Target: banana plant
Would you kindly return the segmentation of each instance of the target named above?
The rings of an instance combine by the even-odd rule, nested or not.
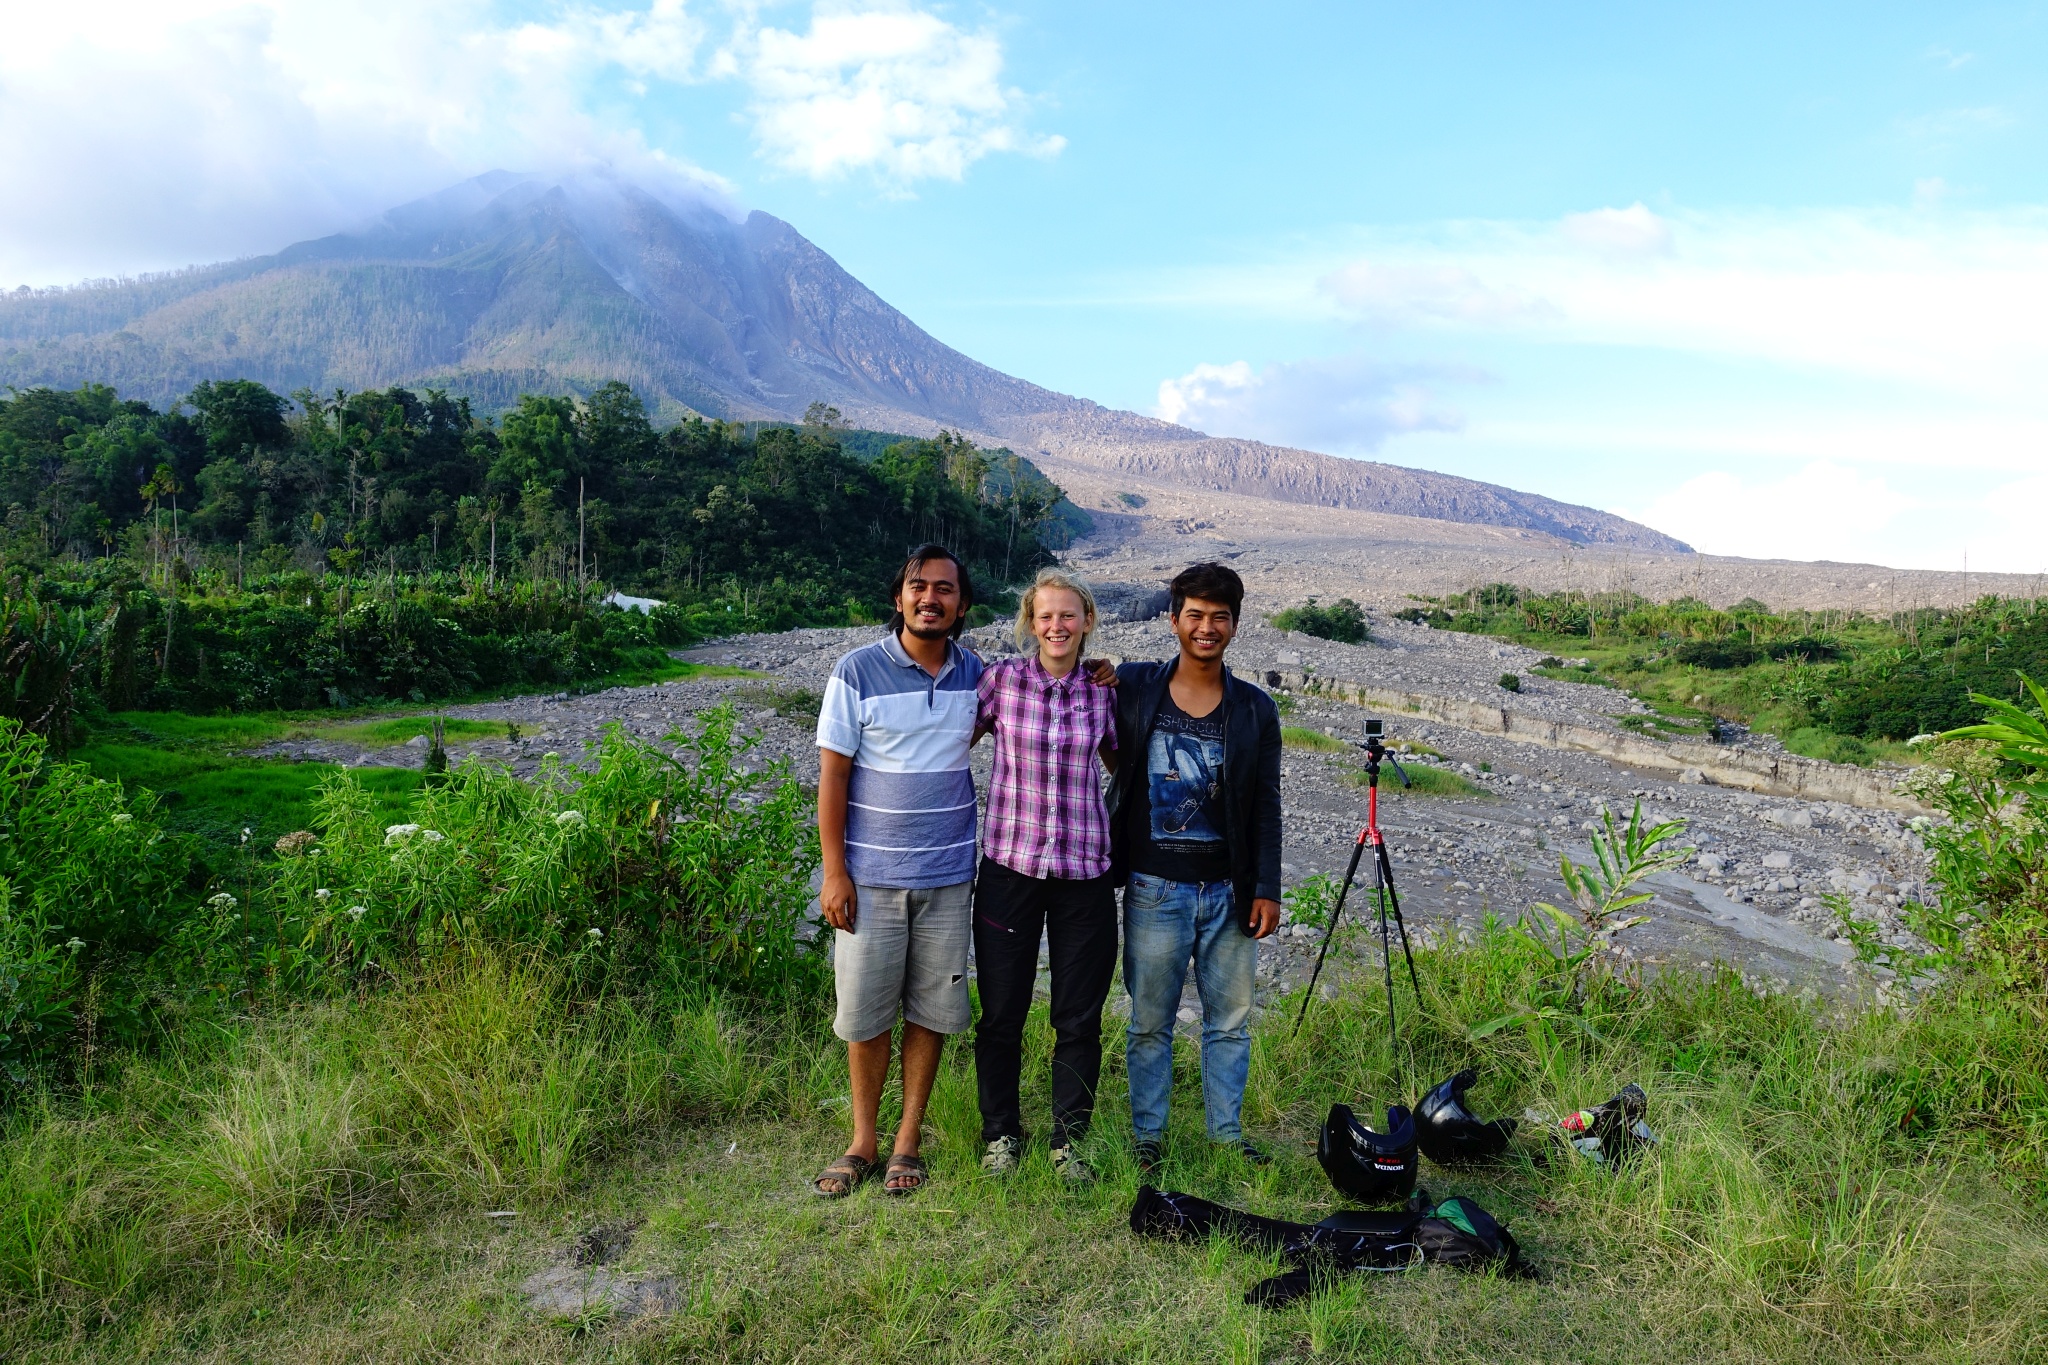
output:
[[[1986,722],[1942,732],[1940,740],[1979,739],[1989,741],[2000,758],[2031,771],[2030,779],[2009,784],[2037,799],[2048,799],[2048,719],[2048,690],[2023,673],[2018,678],[2036,703],[2036,711],[2031,712],[2014,703],[1987,695],[1972,693],[1969,698],[1987,710]]]

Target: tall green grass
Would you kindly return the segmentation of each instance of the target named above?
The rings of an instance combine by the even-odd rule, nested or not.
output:
[[[746,1360],[1344,1358],[1371,1345],[1395,1358],[1852,1360],[2027,1359],[2048,1348],[2048,1227],[2043,1220],[2044,1048],[2039,1005],[2002,1008],[1958,990],[1905,1012],[1754,993],[1731,973],[1681,975],[1602,996],[1581,1032],[1508,1031],[1474,1043],[1468,1029],[1538,989],[1553,967],[1528,940],[1499,928],[1420,952],[1421,1008],[1402,986],[1400,1042],[1390,1048],[1375,962],[1340,946],[1348,972],[1295,1038],[1285,1001],[1256,1032],[1246,1122],[1277,1160],[1259,1172],[1203,1142],[1195,1049],[1182,1045],[1166,1181],[1273,1215],[1319,1218],[1334,1202],[1308,1146],[1329,1102],[1403,1103],[1458,1066],[1478,1065],[1481,1113],[1568,1112],[1634,1079],[1646,1088],[1660,1145],[1618,1172],[1595,1166],[1534,1130],[1498,1169],[1423,1172],[1432,1191],[1467,1193],[1506,1219],[1548,1278],[1538,1286],[1432,1274],[1346,1287],[1284,1314],[1251,1313],[1236,1298],[1270,1263],[1226,1248],[1164,1249],[1132,1241],[1121,1220],[1138,1179],[1122,1141],[1121,1064],[1112,1044],[1094,1150],[1106,1184],[1067,1191],[1035,1150],[1014,1182],[984,1181],[968,1050],[950,1049],[929,1122],[935,1185],[903,1206],[870,1194],[830,1207],[801,1194],[800,1180],[842,1143],[843,1055],[815,1010],[764,1013],[713,993],[589,998],[566,965],[520,952],[465,952],[355,1003],[310,1004],[106,1066],[89,1090],[28,1095],[0,1134],[0,1351],[121,1358],[164,1331],[224,1333],[211,1349],[244,1357],[332,1354],[341,1341],[396,1359],[474,1335],[515,1360],[589,1354]],[[683,1276],[685,1303],[674,1318],[581,1341],[567,1328],[534,1330],[508,1288],[582,1226],[634,1210],[651,1216],[640,1266]],[[1028,1034],[1029,1112],[1041,1112],[1051,1037],[1040,1015]],[[506,1252],[487,1245],[485,1211],[508,1211]]]

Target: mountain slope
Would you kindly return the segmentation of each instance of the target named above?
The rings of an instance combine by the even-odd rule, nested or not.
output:
[[[694,412],[734,419],[788,419],[822,399],[865,427],[927,433],[947,426],[1060,463],[1291,502],[1535,529],[1573,541],[1683,552],[1682,543],[1616,516],[1470,480],[1234,439],[1221,439],[1044,389],[987,367],[937,342],[783,221],[758,211],[738,219],[705,202],[674,201],[600,175],[552,179],[493,172],[392,211],[359,229],[290,246],[276,255],[128,281],[0,296],[0,385],[112,383],[124,393],[165,405],[207,378],[252,377],[282,392],[410,384],[464,392],[488,408],[509,406],[522,391],[585,391],[612,379],[631,383],[667,419]]]

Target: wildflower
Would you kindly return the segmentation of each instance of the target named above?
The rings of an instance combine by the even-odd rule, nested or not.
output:
[[[444,841],[445,837],[442,833],[429,829],[421,830],[421,837],[428,842],[437,842]]]
[[[360,921],[367,912],[367,907],[362,905],[356,905],[349,908],[348,914],[352,921]]]
[[[241,843],[247,844],[252,836],[253,832],[252,828],[248,827],[244,827],[241,833]]]
[[[555,821],[559,826],[580,826],[586,823],[585,818],[580,811],[569,809],[556,814]]]
[[[275,852],[282,856],[297,856],[308,851],[317,840],[317,836],[310,830],[299,830],[287,834],[279,838],[274,845]]]
[[[1919,733],[1905,742],[1911,747],[1919,747],[1939,741],[1939,736],[1932,733]]]
[[[226,892],[220,892],[210,897],[207,903],[218,909],[229,909],[238,904],[238,899]]]
[[[587,936],[593,943],[602,941],[603,937],[602,930],[593,926],[587,932]]]
[[[115,813],[111,818],[111,823],[118,825],[129,823],[133,821],[134,817],[131,813]]]
[[[333,893],[331,889],[322,887],[315,890],[314,894],[317,900],[323,902],[331,899]]]
[[[391,845],[420,832],[421,826],[416,823],[402,823],[386,826],[385,845]]]
[[[85,945],[83,940],[73,935],[64,946],[73,953],[75,953],[82,949]]]

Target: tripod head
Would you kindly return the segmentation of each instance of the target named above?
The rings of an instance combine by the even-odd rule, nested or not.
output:
[[[1392,764],[1404,787],[1412,788],[1413,783],[1400,763],[1384,745],[1384,721],[1370,718],[1363,721],[1364,740],[1352,742],[1364,750],[1366,755],[1365,771],[1368,778],[1368,786],[1376,788],[1380,765],[1382,761]]]

